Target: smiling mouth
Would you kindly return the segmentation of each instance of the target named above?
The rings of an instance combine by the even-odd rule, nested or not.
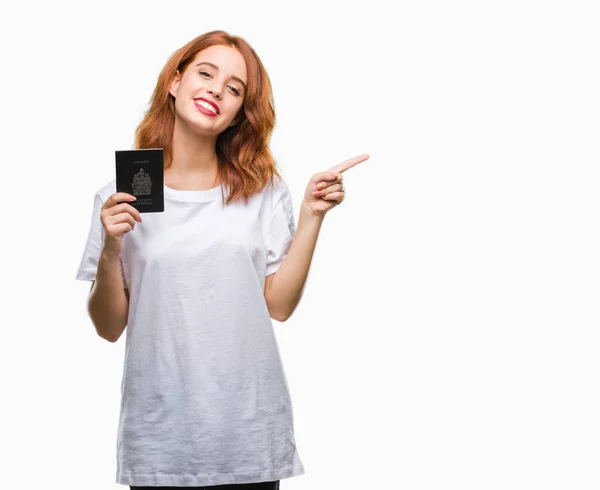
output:
[[[202,100],[194,100],[196,107],[200,110],[204,112],[208,112],[214,115],[218,115],[218,111],[215,107],[208,103]]]

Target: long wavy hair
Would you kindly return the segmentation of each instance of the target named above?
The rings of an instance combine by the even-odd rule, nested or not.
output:
[[[269,77],[259,57],[246,41],[240,37],[231,35],[222,30],[216,30],[200,35],[173,53],[160,73],[156,86],[150,100],[149,107],[135,132],[135,149],[156,148],[163,148],[164,156],[164,169],[168,168],[172,162],[173,150],[172,146],[175,121],[175,98],[169,93],[170,84],[178,70],[182,75],[197,53],[213,45],[229,46],[238,50],[244,58],[247,69],[247,92],[242,106],[236,118],[237,122],[218,135],[216,143],[216,153],[218,161],[218,173],[222,183],[230,190],[226,205],[241,199],[247,203],[250,196],[261,191],[276,178],[282,179],[268,145],[276,120],[272,89]]]

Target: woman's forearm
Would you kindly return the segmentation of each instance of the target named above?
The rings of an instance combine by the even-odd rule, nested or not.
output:
[[[301,207],[297,229],[286,257],[275,274],[269,290],[269,310],[279,312],[278,316],[284,321],[290,317],[296,308],[302,296],[323,219],[315,216],[307,209]]]
[[[111,342],[116,342],[126,327],[128,318],[129,300],[123,287],[123,283],[118,256],[108,254],[103,251],[100,256],[95,282],[89,296],[88,311],[99,336]]]

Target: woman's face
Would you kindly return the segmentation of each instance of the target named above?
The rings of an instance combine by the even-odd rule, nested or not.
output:
[[[181,77],[179,71],[170,86],[170,92],[175,98],[175,104],[177,115],[198,132],[205,134],[217,135],[238,121],[237,115],[241,108],[246,94],[247,76],[245,60],[235,48],[219,45],[213,45],[198,53],[195,58],[188,66]],[[217,111],[212,111],[206,104]]]

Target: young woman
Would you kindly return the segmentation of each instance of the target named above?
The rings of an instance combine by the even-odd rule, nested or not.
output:
[[[363,154],[312,176],[304,194],[296,230],[290,192],[277,170],[267,145],[276,120],[269,78],[258,56],[244,40],[218,30],[199,36],[173,54],[160,74],[149,108],[136,133],[135,148],[164,148],[164,212],[140,214],[131,204],[133,195],[116,191],[115,179],[103,186],[95,195],[92,223],[76,279],[93,281],[89,299],[89,313],[99,335],[114,343],[127,328],[118,435],[116,482],[133,488],[156,487],[203,487],[266,490],[279,489],[279,480],[305,473],[294,440],[292,405],[270,318],[283,322],[289,318],[300,301],[320,228],[327,212],[345,199],[341,172],[369,158]]]

